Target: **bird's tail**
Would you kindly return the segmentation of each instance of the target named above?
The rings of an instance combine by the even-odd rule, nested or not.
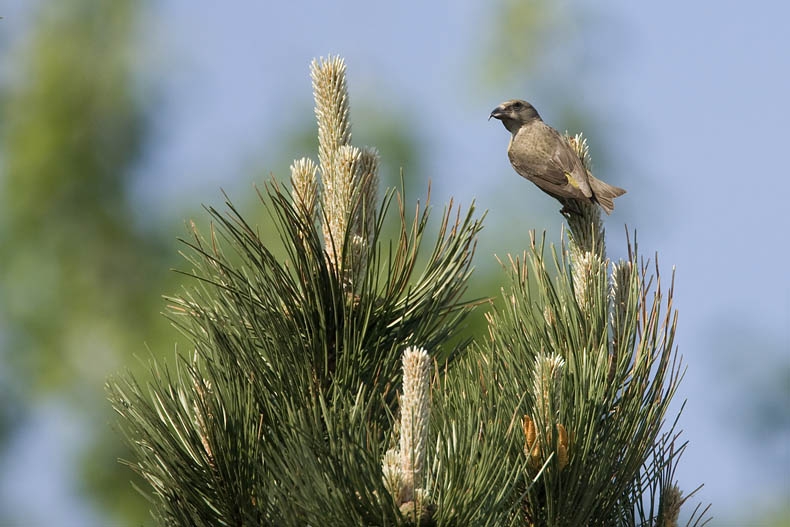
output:
[[[607,214],[610,214],[614,209],[614,198],[618,197],[626,193],[626,190],[606,183],[597,179],[590,174],[589,177],[589,182],[595,201],[600,204]]]

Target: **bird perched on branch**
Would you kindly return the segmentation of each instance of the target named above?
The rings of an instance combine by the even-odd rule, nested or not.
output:
[[[576,153],[570,145],[556,130],[544,123],[536,110],[530,103],[520,100],[509,100],[496,107],[489,116],[501,120],[506,129],[512,134],[508,149],[508,156],[513,167],[518,174],[536,184],[540,189],[564,203],[562,213],[574,212],[567,207],[567,200],[586,200],[599,204],[608,215],[614,210],[614,198],[626,193],[624,189],[610,185],[593,177],[586,169]]]

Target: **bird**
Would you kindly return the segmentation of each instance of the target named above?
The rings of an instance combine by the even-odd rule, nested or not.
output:
[[[501,121],[506,129],[512,133],[508,148],[508,157],[515,171],[523,177],[532,182],[545,192],[563,203],[562,213],[572,213],[574,208],[567,206],[575,200],[598,203],[608,215],[614,210],[614,198],[623,195],[626,190],[606,183],[594,177],[583,165],[579,157],[567,140],[560,135],[556,130],[544,122],[532,104],[522,100],[515,99],[503,102],[490,113],[489,121],[492,117]]]

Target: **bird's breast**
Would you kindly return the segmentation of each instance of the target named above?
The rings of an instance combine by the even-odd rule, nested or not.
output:
[[[521,175],[525,176],[535,174],[541,159],[541,153],[539,144],[536,140],[530,126],[522,126],[516,133],[512,135],[508,147],[508,156],[511,163]]]

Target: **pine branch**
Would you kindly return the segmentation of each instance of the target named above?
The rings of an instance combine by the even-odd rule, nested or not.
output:
[[[410,218],[400,195],[391,190],[378,203],[376,151],[352,147],[342,62],[314,63],[320,168],[305,158],[292,165],[290,193],[274,180],[258,193],[280,237],[280,247],[263,238],[228,199],[224,211],[206,208],[212,222],[208,237],[193,227],[191,239],[182,240],[192,286],[170,299],[170,320],[193,342],[191,358],[177,356],[175,375],[159,364],[151,365],[156,381],[144,390],[130,377],[109,383],[111,396],[136,459],[130,463],[147,482],[156,517],[164,524],[397,525],[407,521],[384,487],[380,465],[389,440],[396,397],[391,387],[400,382],[400,352],[410,344],[426,346],[438,360],[447,361],[464,347],[447,343],[475,303],[462,300],[481,219],[475,218],[473,205],[463,214],[451,204],[445,210],[436,240],[424,248],[431,207],[418,207]],[[383,227],[395,200],[398,237],[394,242],[383,238]]]

